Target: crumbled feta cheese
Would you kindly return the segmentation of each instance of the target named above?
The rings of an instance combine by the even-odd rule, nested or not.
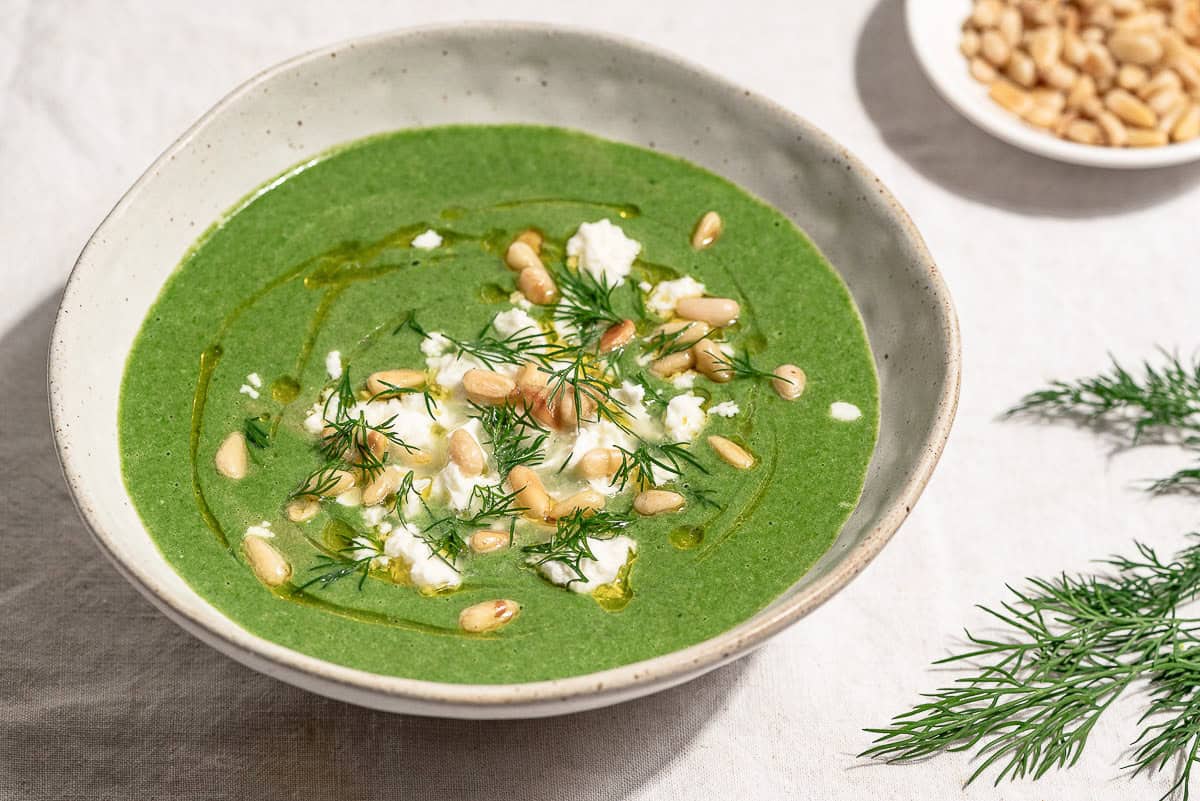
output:
[[[362,509],[362,517],[365,523],[370,527],[374,527],[379,526],[387,512],[386,508],[381,504]]]
[[[246,378],[247,383],[256,388],[262,388],[262,378],[255,372],[252,373],[248,374]]]
[[[412,241],[412,247],[423,250],[432,250],[442,245],[443,239],[441,235],[433,229],[429,229],[417,236]]]
[[[503,339],[519,334],[527,336],[541,331],[540,326],[523,308],[512,308],[498,314],[493,318],[492,326]]]
[[[638,288],[644,292],[649,292],[653,289],[652,284],[646,281],[640,281],[638,284]]]
[[[420,345],[420,349],[425,356],[429,357],[442,355],[453,349],[453,344],[443,333],[436,331],[432,331],[423,339]]]
[[[239,389],[239,392],[248,396],[254,399],[259,399],[260,393],[253,387],[247,384],[242,384]]]
[[[622,448],[628,451],[634,450],[638,444],[635,438],[619,426],[607,419],[592,423],[585,423],[579,429],[567,463],[573,465],[591,450],[598,448]],[[605,477],[588,480],[589,485],[598,492],[607,495],[615,495],[620,489]],[[563,462],[551,463],[555,473]]]
[[[266,539],[273,538],[275,535],[271,528],[271,523],[268,521],[262,521],[260,524],[248,526],[244,536],[256,536]]]
[[[582,558],[578,566],[586,579],[580,580],[572,567],[562,562],[550,561],[538,566],[539,571],[551,582],[579,593],[593,593],[599,586],[613,582],[623,567],[637,548],[636,542],[624,535],[605,540],[590,537],[585,541],[596,559]]]
[[[672,398],[668,403],[664,418],[664,424],[666,433],[671,440],[679,442],[689,442],[695,438],[703,427],[706,421],[706,415],[702,408],[703,398],[689,392]]]
[[[579,269],[588,273],[598,281],[603,280],[610,286],[617,286],[623,283],[641,249],[641,243],[627,237],[620,228],[606,218],[593,223],[583,223],[568,241],[566,247],[568,256],[577,257]]]
[[[671,317],[674,313],[678,301],[687,298],[703,297],[706,291],[706,286],[690,276],[685,276],[681,279],[659,282],[653,289],[645,303],[646,308],[653,313],[665,318]]]
[[[688,370],[674,376],[671,380],[672,385],[676,388],[683,389],[690,389],[694,387],[697,376],[695,372]]]
[[[740,412],[740,408],[736,402],[732,401],[725,401],[712,406],[708,410],[708,414],[729,418],[736,416]]]
[[[394,528],[386,540],[384,552],[388,557],[402,559],[409,567],[409,574],[413,584],[422,590],[433,591],[458,587],[463,583],[460,571],[435,554],[430,547],[420,536],[419,529],[407,522]]]
[[[861,410],[855,405],[845,402],[839,402],[832,403],[830,410],[830,415],[836,420],[846,422],[851,422],[859,419],[862,415]]]
[[[471,504],[475,487],[489,482],[482,476],[465,476],[455,462],[450,462],[434,476],[431,489],[431,498],[434,502],[446,505],[458,512],[467,511]]]
[[[522,292],[518,291],[515,291],[509,295],[509,302],[515,306],[522,309],[528,310],[532,308],[534,304],[526,298]]]
[[[326,372],[330,378],[335,380],[341,377],[343,369],[340,351],[335,350],[328,353],[325,359]]]

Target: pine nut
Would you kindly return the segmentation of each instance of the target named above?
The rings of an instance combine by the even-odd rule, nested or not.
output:
[[[1066,103],[1067,108],[1072,109],[1080,109],[1090,101],[1097,97],[1097,88],[1094,80],[1090,75],[1085,75],[1080,77],[1071,89],[1067,96]]]
[[[366,433],[366,443],[367,449],[376,460],[381,460],[388,449],[389,439],[379,431],[371,429]]]
[[[538,231],[534,229],[527,229],[519,234],[515,239],[515,241],[521,242],[529,246],[536,254],[540,254],[544,241],[543,235]]]
[[[265,539],[261,537],[251,535],[245,537],[242,542],[242,552],[255,575],[264,584],[270,587],[278,587],[287,582],[291,576],[291,567],[285,558]]]
[[[1200,90],[1200,63],[1193,64],[1181,59],[1176,59],[1172,65],[1174,72],[1180,76],[1185,84],[1193,91]]]
[[[1153,110],[1131,93],[1121,89],[1115,89],[1107,93],[1104,99],[1106,106],[1114,113],[1124,121],[1136,127],[1153,128],[1157,122],[1157,116]]]
[[[1021,51],[1015,51],[1006,69],[1006,74],[1012,81],[1026,88],[1031,88],[1037,83],[1037,71],[1032,58]]]
[[[520,273],[527,269],[545,269],[538,254],[528,242],[518,239],[511,243],[505,254],[505,264],[513,271]]]
[[[1168,89],[1183,90],[1183,84],[1179,75],[1171,69],[1164,69],[1154,74],[1152,78],[1138,90],[1139,97],[1145,99],[1161,91]]]
[[[546,305],[554,301],[557,296],[557,288],[549,272],[539,265],[522,270],[517,278],[517,287],[530,302],[540,305]]]
[[[301,523],[306,522],[314,518],[319,512],[321,507],[319,501],[310,497],[303,497],[294,499],[288,503],[285,509],[286,515],[291,522]]]
[[[1060,116],[1059,112],[1050,107],[1039,105],[1035,103],[1023,116],[1026,121],[1035,126],[1047,129],[1052,129],[1058,121]]]
[[[708,339],[703,339],[693,344],[691,350],[696,370],[711,380],[717,383],[725,383],[731,381],[734,377],[728,363],[728,358],[718,344]]]
[[[598,351],[602,354],[606,354],[623,347],[632,340],[636,332],[636,327],[632,320],[626,319],[609,327],[600,338]]]
[[[1062,112],[1066,104],[1066,97],[1062,92],[1051,89],[1035,89],[1030,93],[1036,105],[1051,109],[1057,112]]]
[[[744,470],[751,468],[755,462],[754,458],[748,451],[732,441],[720,436],[712,435],[707,438],[709,444],[718,455],[728,464],[738,469]]]
[[[367,507],[376,505],[384,501],[387,496],[395,492],[398,488],[402,478],[402,474],[398,469],[389,466],[380,472],[364,489],[362,495],[362,504]]]
[[[1176,142],[1190,141],[1200,136],[1200,106],[1193,104],[1182,117],[1171,132],[1172,139]]]
[[[971,28],[964,31],[960,41],[960,49],[964,56],[970,59],[978,55],[981,47],[981,42],[979,33]]]
[[[652,516],[664,513],[679,511],[686,501],[683,496],[677,493],[669,491],[652,489],[641,492],[634,498],[634,509],[643,516]]]
[[[483,471],[485,464],[485,459],[483,451],[472,435],[464,429],[457,429],[449,436],[449,458],[464,476],[472,477],[480,475]]]
[[[421,371],[406,369],[395,369],[372,373],[368,378],[366,384],[367,391],[374,397],[390,391],[394,388],[403,389],[413,389],[423,386],[426,382],[426,374]]]
[[[235,431],[227,435],[218,448],[215,455],[215,467],[220,475],[235,480],[239,480],[247,476],[249,457],[245,436],[241,431]]]
[[[400,449],[397,457],[402,464],[411,467],[420,467],[428,465],[432,462],[432,455],[426,451],[419,449],[415,449],[411,451],[407,449]]]
[[[538,520],[546,518],[550,507],[550,498],[540,478],[532,469],[524,466],[516,466],[508,473],[508,482],[512,491],[516,493],[516,500],[519,506],[523,507],[525,516]]]
[[[538,365],[532,362],[527,362],[521,368],[516,377],[517,389],[527,401],[534,401],[548,385],[548,375],[540,369]]]
[[[784,364],[775,369],[772,381],[773,388],[782,399],[790,401],[799,398],[804,391],[806,384],[806,374],[801,368],[792,364]]]
[[[1129,146],[1134,147],[1156,147],[1168,144],[1169,140],[1167,133],[1156,129],[1134,128],[1129,128]]]
[[[994,67],[989,63],[981,58],[974,58],[970,64],[970,73],[976,80],[982,83],[989,84],[996,79],[997,73]]]
[[[593,489],[585,489],[563,500],[553,504],[549,513],[549,517],[556,520],[570,515],[578,511],[596,511],[604,508],[606,500],[605,496]]]
[[[1119,61],[1146,66],[1151,66],[1160,62],[1164,53],[1163,47],[1158,38],[1151,34],[1135,31],[1119,30],[1108,38],[1108,48]]]
[[[622,462],[622,455],[617,449],[606,447],[597,447],[586,452],[580,459],[577,465],[577,470],[580,475],[588,479],[608,478],[615,474]]]
[[[474,532],[469,539],[469,545],[472,551],[478,554],[494,552],[509,547],[511,543],[510,533],[506,530],[487,529]]]
[[[1103,133],[1097,124],[1084,120],[1075,120],[1067,126],[1065,133],[1067,139],[1083,144],[1095,145],[1103,142]]]
[[[1082,71],[1095,77],[1099,83],[1110,82],[1115,78],[1118,70],[1117,65],[1110,53],[1100,43],[1093,43],[1088,46],[1087,53],[1080,67]]]
[[[1042,70],[1048,69],[1058,62],[1062,51],[1062,34],[1057,28],[1042,28],[1031,33],[1029,43],[1029,51],[1037,67]]]
[[[1006,80],[999,80],[991,85],[989,92],[992,99],[1001,106],[1020,116],[1026,114],[1033,106],[1033,101],[1030,95]]]
[[[467,371],[463,376],[462,383],[465,392],[469,400],[480,405],[502,405],[515,394],[516,384],[514,380],[504,375],[488,370],[476,368]]]
[[[681,318],[704,322],[715,328],[725,327],[737,321],[740,314],[740,305],[732,299],[703,297],[705,298],[686,298],[679,300],[676,306],[676,314]]]
[[[658,359],[651,363],[650,370],[653,374],[661,378],[667,378],[692,368],[694,364],[694,353],[690,350],[676,352]]]
[[[1182,91],[1167,89],[1159,92],[1151,96],[1146,100],[1146,104],[1158,115],[1164,114],[1173,108],[1181,101],[1186,98]]]
[[[1149,78],[1148,72],[1141,66],[1130,64],[1125,64],[1119,69],[1117,77],[1117,84],[1124,89],[1131,91],[1135,91],[1146,84]]]
[[[980,28],[987,28],[992,27],[998,24],[1001,13],[1004,7],[1000,0],[977,0],[971,18],[971,22],[976,26]]]
[[[997,28],[999,32],[1011,48],[1016,48],[1021,42],[1024,31],[1023,19],[1019,10],[1010,6],[1004,9],[1001,13],[997,23]]]
[[[1160,115],[1158,123],[1156,127],[1161,131],[1170,134],[1188,111],[1191,104],[1186,98],[1181,97],[1175,105],[1164,113]]]
[[[1055,88],[1066,91],[1071,89],[1079,77],[1079,74],[1077,70],[1063,63],[1059,62],[1043,72],[1042,76],[1046,83]]]
[[[459,627],[464,631],[471,633],[487,633],[498,629],[516,619],[520,611],[520,604],[507,598],[475,604],[462,610],[459,616]]]
[[[1128,133],[1125,127],[1114,113],[1102,111],[1096,117],[1096,121],[1102,130],[1107,144],[1113,147],[1124,147],[1128,141]]]
[[[341,469],[322,473],[314,478],[321,483],[305,487],[311,491],[321,490],[322,497],[336,497],[352,490],[356,483],[355,475],[351,471]]]
[[[700,321],[674,321],[658,326],[652,333],[652,338],[661,336],[665,339],[673,338],[670,344],[691,344],[707,336],[712,330],[708,324]]]
[[[1063,34],[1062,51],[1062,57],[1065,62],[1070,65],[1079,66],[1087,56],[1087,47],[1081,36],[1071,31],[1069,31]]]
[[[987,30],[982,33],[981,44],[981,52],[984,58],[994,66],[998,68],[1004,67],[1008,62],[1012,52],[1012,48],[1001,34],[995,30]]]
[[[703,250],[714,244],[723,232],[723,220],[716,211],[708,211],[700,218],[693,232],[691,243],[693,248],[697,250]]]
[[[597,417],[598,403],[591,390],[584,388],[580,388],[577,398],[574,384],[564,384],[556,394],[552,392],[547,399],[549,407],[555,414],[556,427],[563,430],[572,431],[576,429],[581,422],[595,421]]]

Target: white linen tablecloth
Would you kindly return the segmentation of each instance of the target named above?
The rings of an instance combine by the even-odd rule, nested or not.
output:
[[[1194,499],[1147,499],[1133,482],[1173,469],[1185,457],[1168,449],[1111,454],[1108,444],[1083,431],[999,421],[997,413],[1048,378],[1081,375],[1105,366],[1107,350],[1133,362],[1160,344],[1191,354],[1200,340],[1195,308],[1200,295],[1200,166],[1125,175],[1063,166],[1023,154],[976,131],[940,100],[920,74],[904,34],[898,0],[771,2],[550,2],[544,0],[328,3],[292,0],[181,2],[3,0],[0,16],[0,571],[0,798],[359,799],[407,798],[642,799],[1154,799],[1168,780],[1127,780],[1121,772],[1140,706],[1136,698],[1120,703],[1098,727],[1079,766],[1034,783],[961,785],[972,769],[966,756],[947,755],[908,767],[875,766],[854,757],[869,742],[861,727],[881,724],[952,675],[929,670],[966,624],[984,624],[973,603],[1002,600],[1005,582],[1079,568],[1140,538],[1167,551],[1180,546],[1200,507]],[[330,41],[423,22],[498,17],[562,22],[631,35],[698,61],[810,118],[861,156],[897,194],[924,233],[956,299],[963,330],[965,375],[958,421],[941,466],[912,517],[872,566],[832,601],[756,654],[674,691],[613,708],[544,721],[476,723],[394,717],[329,701],[260,676],[202,645],[155,611],[105,561],[76,517],[53,454],[46,412],[44,360],[55,305],[73,260],[94,226],[154,157],[227,91],[261,68]]]

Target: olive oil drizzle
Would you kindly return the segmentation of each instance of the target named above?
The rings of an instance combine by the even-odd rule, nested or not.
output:
[[[418,633],[474,639],[494,639],[494,636],[466,632],[459,629],[430,624],[373,611],[346,606],[332,602],[301,589],[289,582],[271,591],[280,599],[306,607],[315,609],[358,622],[389,627]]]
[[[772,443],[770,455],[765,461],[764,475],[759,481],[749,501],[741,507],[738,513],[712,540],[697,551],[696,560],[702,563],[712,556],[716,549],[725,543],[746,520],[755,512],[762,501],[768,488],[773,482],[779,460],[779,438],[769,431],[771,435],[764,438]]]
[[[191,478],[193,497],[202,520],[215,536],[219,545],[224,549],[232,553],[228,537],[213,512],[201,485],[198,454],[204,408],[206,404],[209,386],[213,372],[222,354],[221,345],[213,345],[202,351],[199,361],[199,370],[197,384],[193,397],[189,438],[189,447],[191,467]]]

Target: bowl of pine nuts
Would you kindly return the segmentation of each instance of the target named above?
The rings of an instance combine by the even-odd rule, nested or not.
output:
[[[1019,148],[1049,158],[1080,165],[1124,169],[1164,167],[1200,159],[1200,0],[959,0],[953,4],[909,1],[905,4],[908,31],[917,59],[937,90],[952,106],[985,131]]]

